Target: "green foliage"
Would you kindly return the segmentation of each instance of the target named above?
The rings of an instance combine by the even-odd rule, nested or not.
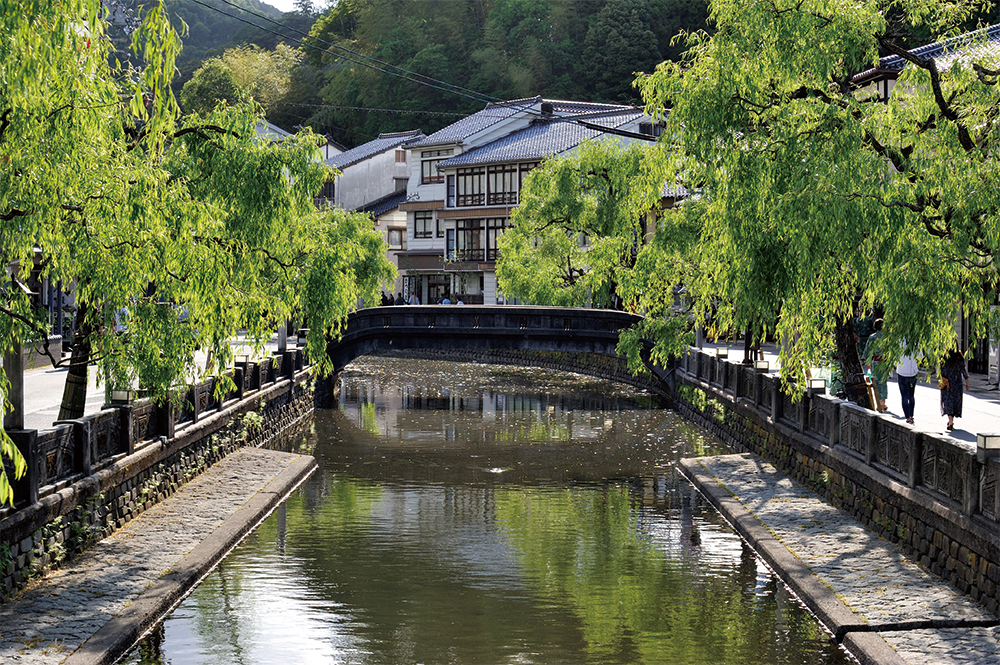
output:
[[[358,64],[359,57],[329,50],[306,49],[303,78],[313,80],[320,74],[326,85],[313,97],[296,93],[293,104],[327,104],[326,108],[288,106],[286,123],[307,125],[352,146],[376,137],[378,133],[419,127],[429,133],[455,120],[453,114],[465,114],[482,108],[482,98],[509,99],[542,94],[551,98],[615,101],[637,98],[629,83],[635,70],[649,70],[660,60],[678,51],[669,42],[679,26],[696,30],[704,25],[707,5],[701,0],[657,0],[651,3],[628,0],[496,0],[489,2],[443,2],[436,0],[341,0],[317,20],[310,33],[322,49],[321,39],[394,65],[478,92],[482,97],[471,99],[393,77]],[[379,113],[352,107],[404,110],[410,113]],[[678,26],[678,17],[688,22]]]
[[[213,59],[208,61],[197,70],[189,81],[183,85],[180,97],[181,106],[189,113],[208,114],[220,103],[230,104],[244,100],[246,95],[241,89],[232,70],[220,59]]]
[[[115,386],[140,386],[162,401],[192,374],[195,349],[210,351],[209,373],[217,374],[232,361],[231,338],[243,328],[259,350],[280,321],[300,315],[311,321],[310,355],[328,370],[323,335],[336,332],[362,296],[371,301],[381,282],[395,275],[369,219],[354,214],[316,212],[311,199],[330,174],[320,159],[317,137],[307,132],[275,142],[259,139],[255,128],[262,120],[261,107],[248,103],[218,108],[204,115],[181,118],[169,86],[179,42],[157,6],[147,11],[132,38],[132,50],[143,67],[118,67],[100,21],[101,3],[96,0],[73,0],[59,3],[24,2],[0,17],[0,27],[7,36],[0,50],[0,98],[0,236],[15,277],[25,281],[39,247],[41,276],[76,284],[76,297],[93,324],[92,348]],[[9,288],[0,304],[0,345],[5,351],[45,333],[25,292]],[[16,477],[24,474],[25,463],[5,432],[0,437],[0,455],[12,461]],[[6,471],[0,472],[0,501],[13,501]]]
[[[998,323],[988,309],[997,296],[997,275],[992,258],[1000,242],[997,167],[989,148],[998,130],[993,115],[1000,93],[991,80],[977,77],[971,62],[960,59],[938,72],[927,61],[908,64],[888,103],[878,103],[873,90],[849,86],[847,77],[874,64],[880,52],[901,48],[892,36],[913,28],[939,39],[960,30],[975,6],[916,0],[892,6],[877,2],[848,6],[821,0],[751,4],[720,0],[711,5],[715,34],[691,34],[683,63],[663,63],[652,76],[638,81],[650,111],[662,114],[667,107],[671,168],[701,194],[685,214],[700,221],[696,278],[688,284],[701,322],[723,334],[732,330],[771,328],[782,342],[782,375],[801,382],[806,368],[820,364],[842,322],[877,305],[885,308],[887,364],[899,357],[902,339],[934,359],[955,345],[953,319],[960,304],[980,338]],[[996,69],[993,56],[979,56],[983,65]]]
[[[190,72],[197,67],[199,63],[219,52],[223,46],[228,45],[245,28],[245,24],[232,16],[250,16],[219,0],[206,0],[206,3],[222,11],[216,11],[190,0],[163,0],[171,23],[178,33],[182,33],[182,28],[186,25],[187,29],[183,36],[183,51],[179,54],[177,64],[182,72]],[[229,0],[235,5],[253,10],[277,20],[283,20],[281,12],[273,7],[258,0]],[[260,19],[251,19],[259,23],[266,23]]]
[[[683,310],[675,306],[674,288],[691,280],[693,265],[690,258],[696,240],[699,218],[681,210],[661,210],[660,194],[667,177],[659,147],[641,144],[623,146],[614,141],[584,143],[574,155],[547,160],[527,177],[521,192],[519,206],[512,214],[512,227],[499,240],[501,255],[497,265],[498,284],[505,295],[541,305],[577,306],[589,304],[646,313],[646,319],[635,329],[624,332],[619,347],[633,372],[641,372],[645,340],[653,340],[652,359],[661,363],[682,350],[688,339],[689,321]]]
[[[221,57],[207,61],[184,86],[181,93],[181,101],[185,112],[207,114],[219,103],[252,100],[261,105],[268,115],[289,92],[292,74],[301,60],[300,52],[281,43],[273,50],[269,51],[253,46],[228,49]]]

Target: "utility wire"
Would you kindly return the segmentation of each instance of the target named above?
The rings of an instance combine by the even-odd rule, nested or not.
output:
[[[605,127],[578,119],[546,115],[530,109],[534,101],[524,103],[520,108],[514,105],[502,106],[514,112],[522,111],[540,118],[545,118],[555,122],[563,122],[577,124],[594,131],[642,140],[656,142],[656,137],[620,129]],[[473,91],[471,95],[464,92],[464,88],[441,82],[445,87],[412,78],[406,74],[402,74],[389,70],[336,53],[331,53],[339,58],[393,76],[421,85],[482,102],[492,103],[497,99]],[[201,0],[191,0],[197,4],[303,47],[308,47],[323,53],[330,53],[328,49],[323,48],[296,38],[285,35],[209,4]],[[267,20],[285,29],[304,33],[262,16]],[[237,6],[226,0],[219,0],[238,9],[256,15],[254,12]],[[312,38],[333,47],[337,46],[323,40]],[[434,81],[438,80],[419,74],[414,74]],[[397,67],[400,71],[410,71]]]
[[[264,20],[285,30],[289,30],[333,49],[341,50],[361,58],[398,71],[408,76],[414,76],[422,78],[437,85],[444,86],[473,95],[481,101],[490,102],[502,101],[495,97],[429,76],[412,71],[385,61],[348,48],[341,45],[318,38],[291,26],[287,26],[263,14],[248,8],[239,6],[230,0],[217,0],[220,2]]]
[[[443,87],[424,81],[417,80],[406,75],[384,69],[374,65],[339,54],[333,54],[340,58],[356,64],[374,69],[383,73],[422,85],[468,98],[480,102],[490,102],[489,98],[478,94],[470,95],[458,90]],[[282,34],[266,27],[225,11],[200,0],[192,0],[194,3],[279,37],[300,46],[312,48],[326,54],[328,50],[287,35]],[[281,27],[288,29],[285,25]]]

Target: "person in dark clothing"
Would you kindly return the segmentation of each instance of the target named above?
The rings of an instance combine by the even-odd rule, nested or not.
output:
[[[398,295],[397,296],[395,300],[395,305],[404,305],[405,301],[402,296],[401,292],[396,294]]]
[[[960,351],[954,350],[947,357],[940,369],[939,380],[939,386],[941,393],[941,408],[942,414],[948,417],[947,430],[954,430],[954,418],[962,416],[963,383],[965,390],[969,390],[969,378],[964,357]]]
[[[394,304],[394,302],[390,296],[383,291],[382,293],[381,302],[382,306],[389,306]]]

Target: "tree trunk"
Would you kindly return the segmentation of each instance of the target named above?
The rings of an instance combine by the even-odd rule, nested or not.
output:
[[[58,418],[60,420],[78,419],[84,415],[88,383],[88,367],[91,349],[91,339],[92,327],[87,315],[87,305],[83,302],[77,312],[77,324],[75,328],[74,340],[68,372]]]
[[[865,384],[864,372],[858,351],[856,335],[854,329],[853,322],[849,319],[844,320],[838,320],[835,329],[835,339],[843,384],[849,400],[861,406],[868,408],[872,406],[869,402],[867,388]]]

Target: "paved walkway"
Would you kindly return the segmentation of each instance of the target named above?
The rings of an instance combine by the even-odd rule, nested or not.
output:
[[[971,599],[907,559],[898,548],[872,534],[845,513],[824,502],[815,492],[793,481],[756,456],[745,454],[684,460],[681,464],[699,487],[711,497],[738,527],[763,528],[770,534],[754,544],[758,551],[784,548],[788,552],[761,552],[778,570],[782,578],[796,580],[792,586],[835,633],[851,648],[852,640],[867,641],[868,654],[877,663],[897,660],[870,631],[874,629],[902,661],[914,665],[984,664],[1000,662],[1000,621]]]
[[[105,626],[111,626],[111,638],[146,628],[135,624],[156,620],[135,615],[145,591],[158,599],[154,606],[144,603],[156,615],[160,600],[167,601],[173,592],[177,597],[197,581],[199,566],[211,566],[234,544],[214,538],[231,518],[241,522],[241,537],[313,467],[312,458],[261,449],[241,449],[219,462],[167,498],[65,565],[31,584],[18,598],[0,606],[0,663],[29,663],[33,665],[55,665],[62,662]],[[90,652],[106,654],[106,642],[91,639]],[[207,556],[216,556],[215,561],[201,561],[207,555],[201,544],[215,541]],[[81,662],[101,662],[90,653]],[[168,587],[181,587],[162,590],[164,581]]]
[[[955,420],[955,429],[949,433],[946,429],[947,418],[940,413],[940,390],[925,377],[918,383],[915,394],[914,428],[920,431],[938,434],[965,443],[970,450],[976,450],[976,433],[987,433],[1000,432],[1000,390],[988,384],[985,375],[973,374],[969,376],[971,390],[963,396],[963,416]],[[887,411],[882,415],[904,422],[900,393],[894,372],[887,385]],[[766,345],[763,350],[765,358],[769,361],[772,374],[780,367],[777,349],[772,345]],[[743,347],[729,346],[730,362],[739,363],[743,357]],[[705,343],[702,350],[714,354],[719,344]]]

